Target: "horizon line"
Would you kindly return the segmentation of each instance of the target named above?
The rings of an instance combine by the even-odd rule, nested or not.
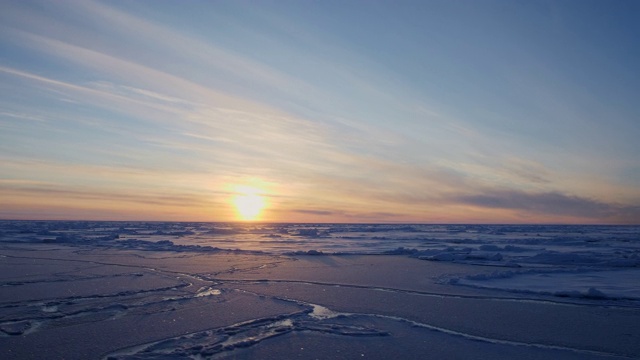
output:
[[[315,225],[408,225],[430,225],[434,226],[441,225],[458,225],[463,226],[467,225],[478,226],[640,226],[640,223],[619,224],[613,223],[519,223],[515,222],[511,223],[507,222],[503,223],[495,222],[487,223],[477,222],[479,223],[467,222],[454,223],[430,222],[297,222],[275,221],[199,221],[177,220],[112,220],[72,219],[4,219],[0,218],[0,221],[7,222],[11,221],[18,222],[100,222],[123,223],[194,223],[227,224],[234,224],[257,225],[270,224],[285,225],[289,224],[294,225],[304,224]]]

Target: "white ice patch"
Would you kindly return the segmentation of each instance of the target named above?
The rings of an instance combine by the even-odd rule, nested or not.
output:
[[[308,315],[315,319],[320,320],[338,317],[340,313],[335,312],[325,307],[319,305],[313,304],[308,304],[313,307],[313,311]]]
[[[58,307],[54,305],[46,305],[41,308],[41,310],[44,312],[49,313],[53,313],[58,311]]]
[[[203,287],[196,293],[195,297],[199,297],[214,296],[221,295],[221,290],[212,288],[204,287]]]
[[[557,272],[545,272],[541,273],[529,272],[522,273],[514,272],[505,272],[488,275],[479,275],[458,279],[455,284],[470,286],[481,288],[494,289],[506,291],[547,294],[558,296],[597,298],[628,299],[640,300],[640,269],[630,269],[628,270]]]

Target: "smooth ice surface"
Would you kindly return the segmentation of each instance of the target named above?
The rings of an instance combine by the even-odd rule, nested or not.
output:
[[[497,289],[509,291],[539,293],[559,296],[578,297],[604,298],[640,300],[640,269],[631,270],[591,271],[556,272],[499,272],[488,275],[476,275],[461,279],[456,282],[461,285],[476,286],[482,288]]]

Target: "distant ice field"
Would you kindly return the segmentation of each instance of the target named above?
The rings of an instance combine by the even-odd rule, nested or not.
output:
[[[0,242],[8,244],[62,244],[72,246],[159,251],[200,252],[227,251],[289,255],[369,254],[382,255],[404,255],[424,260],[490,266],[497,268],[492,274],[450,276],[441,280],[450,284],[512,292],[521,292],[579,298],[640,300],[640,226],[520,225],[419,225],[361,224],[265,224],[229,223],[117,222],[64,221],[0,221]]]

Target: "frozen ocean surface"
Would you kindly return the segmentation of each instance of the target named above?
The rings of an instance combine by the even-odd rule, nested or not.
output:
[[[496,271],[490,274],[450,276],[441,280],[450,284],[515,292],[526,292],[557,296],[640,300],[640,226],[546,225],[462,225],[382,224],[275,224],[143,222],[41,221],[0,221],[0,241],[7,243],[44,243],[156,251],[201,252],[233,251],[238,253],[305,255],[355,254],[404,255],[430,261],[462,263],[497,267]]]
[[[520,359],[640,359],[640,226],[395,225],[375,224],[265,224],[59,221],[0,221],[0,358],[32,359],[51,358],[80,359],[183,359],[278,358],[330,359],[357,358]]]

